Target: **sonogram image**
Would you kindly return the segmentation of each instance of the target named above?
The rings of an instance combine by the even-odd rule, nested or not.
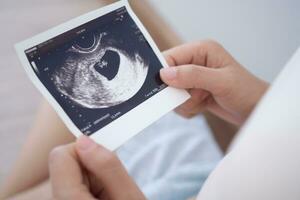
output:
[[[60,68],[58,68],[53,75],[55,85],[59,91],[78,104],[83,107],[90,108],[105,108],[117,105],[122,103],[133,97],[142,87],[146,79],[149,66],[143,58],[137,52],[130,54],[123,50],[113,46],[113,40],[102,40],[108,33],[105,32],[101,33],[92,34],[91,38],[90,46],[86,46],[78,44],[75,44],[65,51],[70,53]]]
[[[86,135],[91,135],[108,124],[135,108],[151,97],[167,87],[159,78],[159,71],[163,66],[140,29],[124,7],[90,21],[31,48],[26,50],[25,52],[35,74],[51,95],[79,130]]]

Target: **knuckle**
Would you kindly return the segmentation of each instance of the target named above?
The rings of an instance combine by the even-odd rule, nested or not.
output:
[[[224,49],[222,45],[218,42],[214,40],[210,39],[206,39],[201,41],[196,44],[197,46],[198,55],[206,57],[204,56],[206,56],[208,52],[220,52],[224,51]]]
[[[203,40],[201,43],[201,45],[206,47],[209,48],[223,48],[221,44],[218,42],[214,40],[210,39],[205,39],[207,40]]]
[[[164,52],[163,54],[166,61],[169,66],[174,66],[176,62],[175,63],[175,59],[171,56],[173,55],[171,55],[167,52]]]
[[[176,55],[175,57],[176,53],[173,51],[176,49],[181,47],[179,46],[180,47],[175,47],[170,49],[163,52],[163,55],[166,60],[167,64],[170,66],[176,66],[178,65],[176,59]]]

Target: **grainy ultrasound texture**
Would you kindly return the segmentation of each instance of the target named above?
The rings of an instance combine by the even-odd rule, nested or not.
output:
[[[56,70],[53,76],[54,83],[59,91],[81,106],[88,108],[105,108],[123,103],[135,95],[143,85],[146,79],[148,70],[148,65],[138,53],[129,54],[125,51],[111,45],[116,42],[104,43],[103,39],[108,33],[104,32],[102,33],[92,35],[92,42],[90,46],[80,46],[78,43],[73,45],[67,50],[68,56],[62,66]]]
[[[143,103],[167,87],[162,81],[159,76],[159,71],[163,66],[155,52],[143,33],[129,13],[126,7],[124,6],[86,22],[60,34],[54,36],[34,46],[29,47],[25,51],[28,60],[35,74],[51,95],[82,134],[91,135],[115,120],[119,118]]]

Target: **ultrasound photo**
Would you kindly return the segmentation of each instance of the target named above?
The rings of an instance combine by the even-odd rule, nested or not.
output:
[[[141,89],[146,79],[149,66],[148,62],[146,58],[142,58],[138,51],[126,50],[121,46],[127,44],[117,38],[114,38],[114,34],[107,32],[98,32],[98,31],[83,35],[68,49],[65,52],[67,55],[60,68],[55,71],[52,76],[55,85],[59,91],[82,107],[91,108],[106,108],[120,104],[130,99]]]
[[[30,64],[36,75],[72,121],[83,134],[90,135],[128,112],[167,87],[159,78],[159,70],[163,67],[153,50],[137,25],[128,12],[125,6],[86,23],[26,50],[25,53]]]

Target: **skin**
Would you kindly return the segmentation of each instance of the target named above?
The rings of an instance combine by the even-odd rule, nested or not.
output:
[[[16,161],[6,179],[0,189],[0,199],[4,199],[13,196],[19,199],[39,199],[36,197],[44,197],[41,199],[45,199],[50,190],[47,188],[49,184],[48,182],[49,174],[47,164],[48,155],[52,149],[59,145],[70,143],[76,140],[60,119],[49,104],[44,100],[39,109],[35,120],[22,149]],[[182,43],[182,40],[178,36],[149,3],[148,1],[140,0],[131,0],[129,1],[135,12],[146,27],[155,41],[161,51],[165,50],[178,45]],[[218,142],[221,148],[226,149],[227,145],[231,140],[231,132],[233,134],[236,132],[228,130],[227,124],[212,115],[209,118],[208,122],[214,122],[213,129],[218,128],[214,133],[222,132],[222,135],[215,135]],[[114,0],[102,0],[100,4],[108,4],[114,2]],[[34,194],[38,194],[38,196],[34,196]]]
[[[178,88],[187,89],[192,97],[177,109],[178,113],[185,117],[192,117],[198,114],[205,109],[227,121],[238,125],[242,125],[249,115],[257,103],[268,88],[268,84],[254,76],[240,65],[221,45],[214,41],[207,40],[199,42],[182,45],[168,51],[164,54],[169,64],[174,67],[162,69],[160,74],[163,81],[170,86]]]
[[[222,46],[215,42],[211,41],[205,41],[197,43],[183,45],[170,50],[165,54],[169,64],[173,67],[160,70],[160,74],[165,83],[178,88],[188,89],[192,97],[177,109],[178,113],[186,117],[191,117],[205,109],[223,118],[228,121],[241,125],[247,118],[267,88],[268,84],[257,78],[242,68],[240,64],[234,60]],[[49,165],[50,171],[50,178],[53,190],[53,195],[55,199],[72,199],[75,197],[80,197],[80,199],[113,199],[146,199],[128,175],[121,163],[115,155],[104,148],[96,144],[86,137],[81,137],[76,144],[67,145],[56,149],[51,153]]]
[[[52,108],[44,101],[40,106],[33,126],[23,147],[9,175],[3,183],[4,183],[0,191],[0,199],[5,199],[9,197],[17,195],[17,194],[27,196],[31,194],[28,190],[40,191],[39,183],[41,184],[47,180],[49,175],[48,172],[48,155],[51,150],[57,146],[69,143],[75,141],[75,137],[70,133]],[[24,199],[36,199],[34,198],[30,198],[24,197]],[[39,192],[43,195],[45,193]]]
[[[98,145],[86,136],[82,136],[75,143],[58,147],[51,152],[49,161],[50,177],[52,188],[53,199],[70,199],[93,200],[97,199],[106,200],[115,200],[119,199],[126,200],[141,200],[146,199],[143,194],[128,174],[127,172],[116,155],[103,147]]]
[[[70,143],[75,141],[75,138],[66,127],[49,104],[44,100],[40,106],[35,120],[22,149],[11,170],[0,189],[0,199],[5,199],[14,196],[14,198],[23,199],[38,199],[34,194],[38,193],[47,199],[45,196],[47,193],[47,181],[49,177],[47,162],[50,151],[57,146]],[[164,21],[148,1],[140,0],[129,0],[130,4],[153,38],[161,51],[168,49],[181,43],[181,40],[168,24]],[[101,4],[105,5],[115,2],[115,0],[101,0]]]
[[[240,125],[245,121],[261,97],[268,88],[268,84],[257,78],[247,71],[236,61],[232,57],[221,45],[213,41],[203,41],[199,42],[183,45],[170,50],[165,53],[166,58],[168,62],[172,67],[161,70],[160,74],[163,81],[171,86],[188,90],[192,97],[177,109],[178,113],[186,117],[191,117],[204,110],[208,110],[212,113],[217,115],[230,122]],[[119,160],[113,153],[94,143],[86,137],[82,137],[75,143],[59,147],[52,151],[49,162],[50,176],[52,191],[49,198],[60,199],[72,199],[76,197],[83,199],[146,199],[129,176]]]

